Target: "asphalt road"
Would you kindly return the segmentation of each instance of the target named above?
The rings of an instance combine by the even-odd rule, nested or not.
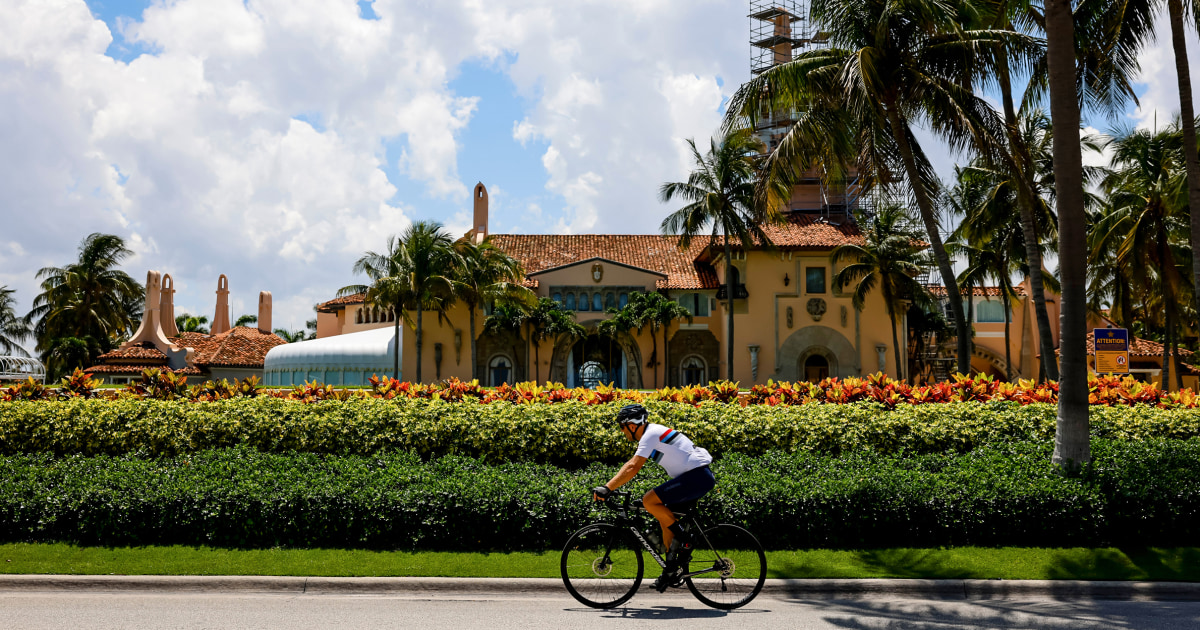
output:
[[[1007,600],[953,601],[878,597],[855,600],[801,600],[762,595],[745,609],[728,613],[706,608],[687,594],[640,593],[627,607],[604,611],[583,608],[566,594],[425,594],[418,596],[312,594],[61,592],[0,592],[0,628],[12,630],[71,629],[323,629],[416,628],[426,629],[507,628],[735,628],[942,630],[953,628],[1090,629],[1133,628],[1200,628],[1200,602]]]

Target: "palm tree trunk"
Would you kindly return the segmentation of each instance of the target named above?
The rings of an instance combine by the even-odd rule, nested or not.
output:
[[[889,307],[888,312],[891,323],[891,330],[893,341],[893,351],[895,363],[897,380],[906,381],[904,371],[902,365],[900,348],[898,340],[897,323],[895,313]]]
[[[1053,167],[1057,189],[1057,206],[1059,217],[1059,257],[1062,289],[1060,319],[1060,341],[1061,355],[1058,411],[1053,462],[1067,472],[1074,472],[1091,461],[1086,353],[1086,223],[1079,128],[1080,118],[1076,87],[1075,36],[1071,0],[1046,0],[1044,4],[1054,161]],[[1054,360],[1052,355],[1042,360]],[[1041,270],[1030,269],[1031,274]]]
[[[1004,312],[1005,322],[1004,335],[1005,353],[1006,369],[1005,380],[1011,382],[1013,377],[1012,363],[1011,358],[1011,338],[1010,334],[1011,322],[1009,307],[1008,296],[1004,296],[1004,301],[1002,304]]]
[[[974,344],[973,337],[974,332],[973,327],[975,322],[974,315],[974,283],[968,283],[963,289],[966,293],[967,297],[966,318],[966,326],[968,333],[967,353],[968,359],[968,371],[959,370],[965,375],[969,375],[969,359],[973,354],[973,348]]]
[[[1163,391],[1169,392],[1171,387],[1170,382],[1171,369],[1170,360],[1170,346],[1172,338],[1173,326],[1172,310],[1169,303],[1165,309],[1164,330],[1162,360],[1162,369],[1160,383]]]
[[[664,370],[664,387],[671,387],[671,384],[669,380],[669,368],[670,364],[668,350],[668,334],[670,323],[669,321],[663,325],[664,351],[664,358],[663,362]]]
[[[468,304],[469,311],[470,341],[470,352],[472,364],[471,373],[473,381],[479,378],[478,374],[477,355],[477,348],[475,318],[475,306]]]
[[[1176,391],[1183,390],[1183,369],[1180,361],[1179,346],[1179,335],[1177,330],[1172,336],[1172,356],[1176,386]]]
[[[1039,349],[1042,357],[1055,357],[1053,337],[1045,299],[1040,242],[1034,215],[1034,203],[1037,198],[1032,181],[1032,159],[1021,136],[1014,106],[1009,69],[1007,51],[1001,46],[998,78],[1001,89],[1005,120],[1010,146],[1017,154],[1008,157],[1012,160],[1011,166],[1018,179],[1018,206],[1029,274],[1030,285],[1038,331]],[[1047,368],[1043,372],[1049,380],[1057,381],[1059,377],[1056,363],[1052,362],[1043,362]]]
[[[397,314],[395,318],[394,331],[394,368],[393,379],[399,380],[399,360],[401,351],[400,338],[400,321],[399,310],[397,307]]]
[[[888,103],[886,108],[892,134],[896,142],[925,227],[930,240],[930,244],[949,297],[960,295],[952,265],[943,243],[931,200],[921,180],[912,148],[907,137],[908,128],[900,119],[894,103]],[[970,362],[970,340],[961,300],[951,300],[951,310],[957,334],[958,371],[965,374],[969,372]]]
[[[651,326],[650,334],[652,341],[652,366],[651,364],[654,386],[656,390],[658,387],[657,377],[658,373],[657,364],[660,363],[657,353],[657,338],[653,326]]]
[[[733,364],[734,356],[734,298],[735,288],[731,282],[732,270],[731,246],[729,241],[730,237],[728,230],[724,230],[725,234],[724,252],[726,264],[725,276],[727,291],[727,319],[726,344],[727,373],[726,380],[730,382],[734,382],[734,368]]]
[[[423,331],[422,327],[423,319],[423,310],[419,304],[417,310],[417,322],[415,334],[416,360],[416,383],[422,383],[422,361]]]
[[[1194,252],[1200,252],[1200,157],[1197,152],[1198,148],[1189,63],[1187,56],[1183,18],[1183,3],[1179,0],[1167,0],[1180,103],[1181,126],[1184,146],[1190,220],[1190,243]],[[1193,256],[1192,264],[1195,286],[1200,288],[1200,256]],[[1194,304],[1197,312],[1200,313],[1200,289],[1194,293]]]
[[[532,341],[534,352],[534,359],[535,375],[534,382],[536,383],[540,382],[540,339]]]

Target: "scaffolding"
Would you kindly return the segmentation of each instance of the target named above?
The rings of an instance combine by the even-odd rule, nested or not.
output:
[[[828,33],[817,32],[806,17],[807,7],[801,0],[750,0],[750,15],[751,72],[757,74],[792,60],[793,50],[824,45],[828,39]]]

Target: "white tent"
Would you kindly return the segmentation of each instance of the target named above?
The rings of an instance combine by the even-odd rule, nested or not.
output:
[[[393,327],[382,328],[277,346],[269,351],[265,358],[263,384],[267,386],[283,386],[300,385],[308,381],[336,385],[367,385],[371,375],[392,376],[394,367],[395,348]]]

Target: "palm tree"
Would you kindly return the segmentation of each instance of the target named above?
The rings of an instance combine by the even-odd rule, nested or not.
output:
[[[423,332],[423,312],[435,311],[441,321],[455,298],[455,272],[462,263],[450,237],[438,222],[416,221],[399,236],[389,236],[387,253],[383,254],[368,251],[354,264],[354,273],[365,273],[371,281],[370,285],[349,285],[338,291],[339,296],[365,293],[365,303],[382,305],[394,309],[399,314],[394,325],[395,362],[393,378],[399,378],[399,327],[401,318],[414,327],[416,354],[416,382],[422,382]],[[415,326],[410,316],[415,310]]]
[[[494,304],[491,313],[484,318],[483,333],[490,336],[494,336],[507,333],[515,337],[517,341],[526,341],[526,365],[528,361],[528,342],[522,334],[526,327],[529,307],[521,301],[502,300]],[[518,354],[515,344],[512,349],[514,360]],[[514,363],[513,369],[514,379],[516,372]],[[524,378],[528,378],[528,369]]]
[[[889,204],[881,208],[865,222],[862,245],[851,243],[838,246],[831,254],[831,263],[848,262],[834,277],[833,284],[841,289],[853,284],[852,303],[857,310],[863,310],[867,298],[877,287],[880,291],[891,321],[897,379],[907,379],[902,362],[897,326],[897,316],[904,312],[905,303],[920,298],[926,289],[915,279],[926,262],[920,232],[912,227],[903,207]]]
[[[710,140],[709,151],[702,156],[693,140],[687,140],[695,167],[685,182],[664,183],[660,189],[660,199],[664,204],[679,198],[688,204],[664,218],[660,228],[664,235],[678,236],[677,246],[681,249],[689,248],[693,239],[707,231],[711,243],[721,243],[724,249],[727,325],[725,344],[727,352],[727,379],[733,381],[734,339],[734,301],[738,287],[733,286],[732,246],[735,238],[746,251],[756,246],[771,247],[771,241],[763,228],[764,224],[780,220],[778,206],[768,200],[779,197],[778,193],[766,196],[767,202],[756,196],[757,160],[765,146],[746,129],[729,131],[720,141]]]
[[[209,330],[206,325],[209,321],[207,316],[194,316],[185,312],[175,317],[176,328],[181,332],[192,332],[208,334]]]
[[[552,299],[544,297],[536,300],[525,312],[523,322],[528,332],[527,341],[534,349],[535,382],[540,382],[540,346],[546,339],[566,334],[572,338],[580,338],[586,335],[586,329],[575,321],[574,314],[564,310],[560,304]],[[516,304],[522,304],[517,299]]]
[[[622,308],[610,308],[606,310],[610,317],[597,323],[598,334],[609,339],[609,369],[612,370],[613,363],[612,356],[612,343],[618,343],[620,335],[638,327],[635,315],[630,309],[628,305]],[[626,386],[632,386],[627,381]]]
[[[1045,0],[1045,27],[1047,38],[1046,64],[1053,135],[1054,176],[1057,187],[1057,205],[1059,217],[1059,264],[1062,289],[1060,319],[1060,374],[1058,412],[1053,463],[1070,474],[1091,461],[1086,353],[1086,265],[1087,253],[1082,152],[1078,139],[1080,120],[1079,92],[1077,87],[1076,34],[1071,0]]]
[[[858,170],[881,184],[905,181],[919,210],[931,251],[949,295],[959,295],[951,260],[945,249],[934,201],[939,184],[927,156],[913,134],[914,125],[924,125],[953,147],[991,146],[1000,134],[1000,124],[989,103],[972,91],[980,73],[989,70],[977,54],[975,63],[967,63],[977,48],[1001,41],[1020,42],[1020,35],[989,30],[964,30],[959,23],[964,12],[975,10],[975,6],[933,0],[813,0],[810,15],[816,29],[830,33],[829,47],[802,52],[791,62],[770,69],[741,87],[728,108],[727,122],[744,118],[756,119],[761,110],[782,111],[818,105],[821,110],[844,109],[858,140]],[[965,373],[969,368],[969,335],[961,301],[949,301],[958,337],[958,368]],[[831,144],[842,144],[841,134],[822,125],[816,129],[794,129],[790,132],[825,134]]]
[[[288,343],[293,343],[307,340],[308,337],[306,331],[302,330],[289,331],[283,328],[277,328],[272,332]]]
[[[99,354],[110,350],[133,331],[140,316],[133,306],[142,300],[144,288],[117,266],[133,253],[118,236],[93,233],[81,241],[78,260],[64,267],[48,267],[40,269],[37,274],[42,292],[35,297],[32,309],[24,320],[32,325],[38,351],[47,359],[56,339],[70,337],[94,340],[86,345],[89,349],[87,357],[76,364],[91,364]],[[49,360],[52,374],[64,366],[55,360]]]
[[[669,387],[669,369],[670,365],[669,344],[669,330],[674,321],[686,319],[690,324],[693,320],[693,315],[689,310],[677,302],[657,293],[647,294],[653,296],[646,305],[648,318],[653,321],[662,332],[664,353],[662,362],[664,366],[663,383],[665,387]]]
[[[235,327],[239,327],[257,323],[258,319],[256,315],[248,314],[243,314],[237,318],[236,322],[234,325]]]
[[[545,338],[552,338],[561,341],[566,341],[572,344],[577,340],[584,338],[588,335],[587,329],[576,321],[574,313],[567,311],[555,302],[557,308],[549,312],[549,317],[544,329]]]
[[[1110,146],[1113,150],[1111,174],[1102,183],[1113,209],[1104,222],[1096,225],[1098,240],[1119,239],[1116,255],[1119,262],[1130,269],[1135,285],[1154,288],[1153,296],[1162,302],[1156,311],[1163,313],[1164,325],[1163,388],[1170,390],[1170,362],[1167,356],[1168,349],[1177,339],[1177,324],[1182,314],[1178,298],[1185,293],[1188,277],[1181,270],[1188,254],[1182,251],[1180,243],[1188,218],[1181,192],[1187,185],[1184,163],[1186,153],[1182,134],[1176,126],[1163,131],[1126,131],[1115,134]]]
[[[457,297],[468,308],[472,379],[478,378],[477,361],[476,310],[486,303],[502,300],[514,300],[526,302],[531,306],[536,296],[521,284],[525,274],[519,262],[494,245],[489,238],[476,245],[469,239],[462,239],[455,246],[463,262],[454,278]]]
[[[21,318],[17,317],[15,310],[15,290],[0,285],[0,354],[28,357],[28,352],[20,345],[32,336],[32,330],[28,323]]]

